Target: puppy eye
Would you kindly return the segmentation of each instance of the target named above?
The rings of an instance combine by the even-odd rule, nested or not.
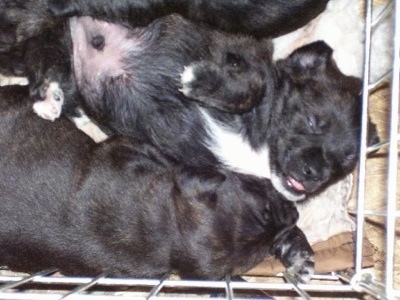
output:
[[[330,122],[329,121],[318,117],[314,115],[311,115],[307,117],[307,125],[309,129],[310,130],[315,134],[321,134],[328,129],[330,125],[329,126]]]
[[[357,157],[358,156],[357,153],[348,153],[345,155],[345,159],[349,161],[355,160]]]
[[[349,161],[353,161],[353,160],[357,159],[358,155],[358,152],[353,149],[345,149],[344,154],[343,152],[345,160]]]
[[[239,55],[229,52],[226,55],[226,64],[230,65],[231,67],[235,69],[239,69],[244,68],[245,64],[244,58]]]

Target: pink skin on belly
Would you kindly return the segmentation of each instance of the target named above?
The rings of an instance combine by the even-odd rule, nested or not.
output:
[[[119,25],[96,20],[90,17],[75,17],[70,20],[71,35],[73,43],[74,70],[77,81],[80,88],[84,85],[86,90],[89,85],[92,89],[101,90],[101,86],[106,78],[111,78],[122,77],[126,75],[124,60],[130,52],[139,52],[145,50],[145,43],[133,35],[134,31]],[[105,41],[104,47],[100,50],[92,46],[92,39],[97,36],[102,36]]]

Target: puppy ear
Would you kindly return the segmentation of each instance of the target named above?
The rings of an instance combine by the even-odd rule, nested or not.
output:
[[[214,167],[204,168],[189,167],[184,169],[176,175],[176,180],[177,186],[184,195],[190,197],[197,197],[206,193],[215,192],[226,179],[225,175],[217,171]]]
[[[340,86],[338,87],[344,90],[349,91],[358,101],[362,101],[361,97],[362,89],[362,81],[359,77],[349,76],[344,75],[342,76],[338,77]]]
[[[314,74],[317,72],[324,70],[328,63],[332,62],[332,55],[333,51],[332,48],[322,41],[317,41],[299,48],[292,52],[289,57],[283,60],[277,62],[278,68],[280,68],[285,72],[291,74],[295,76],[302,76]]]

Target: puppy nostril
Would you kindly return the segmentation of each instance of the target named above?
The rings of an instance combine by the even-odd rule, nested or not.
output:
[[[303,174],[308,176],[313,175],[313,173],[310,167],[306,164],[303,166]]]
[[[103,35],[98,35],[93,37],[91,43],[93,47],[94,48],[100,51],[103,50],[103,49],[105,45],[105,39]]]
[[[319,181],[318,171],[314,168],[313,167],[306,164],[303,167],[303,174],[308,178],[311,180],[315,181]]]

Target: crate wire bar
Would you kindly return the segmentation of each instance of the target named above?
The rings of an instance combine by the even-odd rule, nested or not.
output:
[[[373,0],[366,0],[366,11],[364,78],[368,79],[370,68],[371,34],[373,27],[391,10],[395,11],[393,63],[393,69],[372,84],[368,80],[364,80],[363,87],[363,103],[367,104],[371,92],[384,81],[391,77],[391,108],[389,141],[385,141],[373,147],[367,148],[367,136],[368,106],[363,104],[362,121],[362,140],[357,188],[357,209],[355,213],[357,217],[356,225],[357,229],[356,240],[355,270],[346,270],[325,275],[314,275],[310,284],[299,284],[293,277],[286,273],[278,274],[275,281],[268,282],[255,278],[255,282],[251,281],[232,279],[228,276],[222,281],[179,280],[168,274],[160,279],[108,278],[105,273],[94,278],[78,277],[65,277],[57,275],[57,269],[48,269],[29,276],[19,275],[0,276],[0,299],[38,299],[42,300],[53,299],[114,299],[118,298],[129,299],[174,299],[178,298],[191,299],[209,299],[210,297],[226,299],[249,299],[247,292],[258,292],[256,297],[252,293],[251,298],[264,299],[273,299],[268,295],[268,291],[291,291],[297,294],[301,299],[311,299],[308,293],[317,292],[329,293],[334,298],[336,293],[366,293],[377,299],[386,299],[390,300],[400,297],[400,290],[396,290],[394,284],[394,267],[396,218],[400,218],[400,213],[396,206],[398,153],[399,130],[400,66],[400,1],[394,0],[390,1],[386,8],[376,19],[372,21]],[[365,219],[367,215],[382,216],[386,218],[386,250],[384,283],[376,281],[371,272],[362,270],[362,245]],[[386,211],[377,211],[365,210],[365,194],[366,162],[367,154],[387,145],[389,149],[387,183],[387,204]],[[147,289],[146,292],[134,290],[132,288]],[[165,289],[173,291],[167,293]],[[191,290],[196,291],[194,296]]]
[[[376,25],[389,9],[394,9],[393,66],[391,73],[391,88],[389,141],[380,143],[378,147],[389,146],[388,163],[386,205],[386,212],[368,211],[365,210],[365,177],[366,179],[365,164],[367,153],[377,149],[366,149],[366,130],[363,130],[362,137],[361,156],[359,169],[359,173],[357,205],[357,226],[356,272],[358,278],[362,272],[361,268],[362,252],[363,227],[365,222],[365,215],[369,215],[382,216],[386,217],[386,248],[384,285],[373,284],[372,281],[369,285],[360,284],[359,288],[378,299],[393,299],[400,296],[400,291],[396,291],[394,285],[394,262],[395,256],[396,218],[400,218],[400,211],[397,210],[396,202],[397,190],[397,177],[398,155],[399,151],[398,144],[400,138],[399,129],[399,120],[400,80],[399,74],[400,70],[400,5],[399,1],[393,0],[389,3],[384,11],[378,16],[376,21],[372,21],[372,0],[368,0],[366,8],[366,22],[364,74],[363,78],[369,78],[371,38],[372,27]],[[385,74],[378,82],[370,84],[368,80],[364,80],[363,93],[363,103],[367,103],[370,92],[374,90],[385,78],[389,74]],[[367,104],[363,106],[363,128],[365,128],[368,116]],[[370,287],[375,285],[375,290]]]
[[[366,11],[365,45],[364,78],[369,78],[370,66],[371,37],[372,29],[390,9],[394,9],[394,15],[393,60],[393,67],[391,72],[391,88],[389,141],[383,142],[371,149],[367,149],[366,142],[367,138],[366,134],[366,130],[362,131],[362,142],[360,153],[359,177],[358,186],[357,204],[356,269],[355,267],[356,275],[349,281],[354,284],[357,278],[364,277],[364,281],[361,281],[354,289],[363,291],[373,296],[377,299],[395,299],[395,297],[400,297],[400,291],[396,291],[394,285],[394,269],[396,226],[396,218],[400,218],[400,211],[397,210],[396,203],[397,189],[398,144],[400,138],[399,129],[399,120],[400,80],[399,74],[400,70],[400,3],[396,0],[392,0],[381,14],[374,22],[372,19],[372,0],[367,0]],[[362,243],[364,230],[365,216],[367,215],[382,216],[386,217],[386,248],[384,284],[376,283],[372,278],[372,274],[362,274],[361,266],[362,260]],[[389,146],[386,204],[386,212],[365,211],[365,201],[366,157],[368,153],[384,146]],[[375,83],[370,84],[369,80],[364,80],[363,89],[363,103],[367,103],[371,92],[383,82],[389,74],[385,74],[382,78]],[[368,106],[364,105],[363,109],[362,122],[365,130],[368,119]],[[367,282],[365,285],[365,278]]]
[[[269,291],[273,290],[277,291],[300,290],[303,299],[310,299],[306,292],[320,291],[331,292],[354,292],[351,285],[333,283],[325,284],[298,284],[297,287],[289,283],[251,282],[231,280],[229,277],[222,281],[197,281],[170,279],[168,275],[159,280],[153,279],[106,278],[103,274],[95,278],[73,277],[60,277],[52,275],[56,270],[47,270],[27,277],[21,276],[4,276],[0,277],[0,284],[4,282],[6,283],[0,287],[0,299],[7,299],[100,299],[115,299],[119,298],[128,299],[165,299],[180,298],[191,299],[187,294],[186,288],[196,289],[196,291],[203,289],[210,293],[210,290],[222,295],[220,298],[227,299],[242,299],[235,297],[235,290],[246,291]],[[91,294],[83,293],[95,285],[98,285],[100,291],[107,290],[107,287],[120,288],[121,294],[115,293],[113,295],[104,295],[95,293]],[[17,291],[27,284],[34,284],[43,286],[44,290],[53,289],[48,293],[43,293],[29,292],[28,289],[23,292]],[[151,290],[144,295],[131,295],[125,291],[124,287],[147,287]],[[162,294],[162,288],[184,289],[185,294],[174,294],[170,296]],[[320,275],[313,278],[329,282],[339,281],[339,277],[332,275]],[[71,292],[59,291],[51,286],[66,286]],[[210,295],[202,296],[192,296],[193,299],[209,299]],[[270,299],[266,293],[264,297],[256,297],[259,299]]]
[[[396,227],[395,229],[396,218],[393,214],[397,209],[396,205],[397,183],[398,150],[398,142],[397,142],[399,126],[400,74],[400,5],[399,1],[395,1],[395,26],[394,43],[393,66],[391,98],[390,135],[389,156],[389,162],[387,186],[388,195],[387,202],[387,222],[386,226],[387,230],[386,243],[387,247],[386,252],[386,271],[385,275],[386,289],[385,291],[387,296],[391,299],[395,297],[394,281],[393,272],[394,271],[395,243]],[[397,295],[400,296],[399,292]]]

